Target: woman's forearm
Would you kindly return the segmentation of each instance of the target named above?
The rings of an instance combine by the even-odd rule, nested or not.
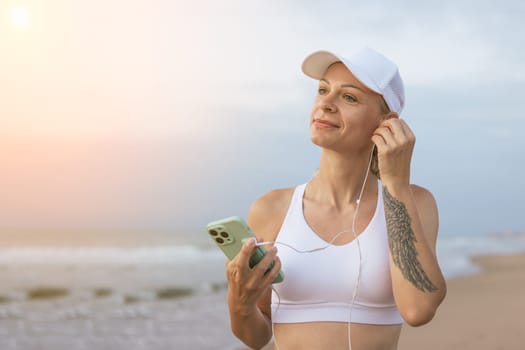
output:
[[[433,199],[419,200],[421,208],[416,203],[409,186],[395,187],[385,186],[383,190],[391,263],[391,267],[394,295],[400,311],[407,322],[412,325],[420,325],[429,322],[446,293],[446,285],[435,255],[434,243],[437,232],[437,209],[428,203],[433,203]]]
[[[253,305],[252,307],[239,306],[230,296],[228,300],[229,307],[231,328],[234,335],[242,341],[248,346],[254,349],[260,349],[266,345],[270,341],[272,334],[271,322],[267,316],[263,314],[257,305]]]

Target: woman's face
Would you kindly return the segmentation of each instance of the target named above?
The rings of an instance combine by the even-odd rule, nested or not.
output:
[[[310,122],[310,136],[313,143],[321,147],[339,151],[352,150],[356,151],[370,150],[372,146],[371,136],[373,132],[379,125],[386,115],[381,108],[381,96],[369,89],[356,79],[350,71],[341,63],[335,63],[329,67],[323,78],[319,82],[318,92],[314,101]]]

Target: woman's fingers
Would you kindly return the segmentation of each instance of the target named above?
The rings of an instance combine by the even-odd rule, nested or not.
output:
[[[406,137],[407,135],[405,131],[405,126],[407,126],[402,119],[388,119],[382,123],[383,126],[389,129],[396,139],[402,139]]]
[[[391,149],[407,145],[413,145],[415,138],[414,134],[404,120],[398,119],[390,119],[381,123],[379,127],[373,132],[372,140],[378,147],[378,152],[387,147]]]
[[[280,270],[280,263],[276,257],[277,251],[276,247],[269,249],[261,260],[251,269],[249,265],[250,258],[257,248],[254,238],[244,243],[238,255],[231,261],[227,263],[227,278],[234,288],[240,292],[243,290],[249,294],[256,296],[267,288],[275,278]],[[269,275],[274,277],[270,279]]]
[[[257,279],[259,279],[263,278],[266,273],[271,266],[272,263],[274,263],[276,257],[277,251],[277,247],[272,247],[274,248],[269,249],[263,258],[253,269],[254,275]]]
[[[270,285],[275,279],[281,270],[282,266],[279,257],[276,256],[270,271],[265,275],[263,282],[264,285]]]
[[[376,145],[378,153],[378,165],[382,180],[386,181],[397,181],[408,184],[410,175],[410,165],[412,153],[415,142],[415,136],[404,120],[393,118],[383,121],[380,125],[373,133],[371,140]]]
[[[249,273],[250,269],[249,264],[249,260],[255,249],[256,248],[255,239],[249,239],[244,242],[239,253],[235,257],[235,258],[228,262],[226,271],[228,280],[235,279],[239,280]]]
[[[375,130],[373,134],[374,136],[378,136],[382,139],[383,143],[380,145],[384,146],[388,146],[386,145],[392,146],[397,144],[397,140],[396,140],[394,135],[389,127],[385,126],[381,126]]]

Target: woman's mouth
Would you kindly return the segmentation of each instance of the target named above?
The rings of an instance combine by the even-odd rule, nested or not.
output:
[[[314,119],[314,120],[313,124],[318,128],[339,128],[339,126],[326,120],[322,119]]]

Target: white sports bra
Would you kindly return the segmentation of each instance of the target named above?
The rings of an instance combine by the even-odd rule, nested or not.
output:
[[[272,322],[279,323],[321,322],[325,321],[376,324],[401,324],[403,320],[396,306],[393,296],[389,263],[389,254],[384,210],[380,183],[378,183],[378,196],[376,209],[372,219],[366,228],[358,237],[362,255],[362,267],[358,291],[352,306],[352,299],[359,269],[359,252],[356,240],[341,246],[332,245],[326,249],[310,253],[299,253],[284,245],[278,245],[279,253],[285,278],[282,283],[274,284],[275,289],[272,293]],[[299,250],[310,250],[326,246],[328,243],[319,237],[306,222],[303,212],[303,197],[306,183],[295,188],[288,211],[276,240],[290,245]]]

